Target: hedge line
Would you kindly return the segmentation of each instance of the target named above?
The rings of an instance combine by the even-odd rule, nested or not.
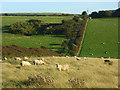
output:
[[[82,43],[82,39],[84,35],[84,33],[87,21],[87,16],[86,18],[85,16],[83,21],[77,21],[76,24],[77,22],[76,26],[76,30],[72,33],[73,35],[70,39],[69,41],[64,41],[62,44],[64,53],[62,54],[66,55],[70,55],[75,56],[79,53],[80,47]]]

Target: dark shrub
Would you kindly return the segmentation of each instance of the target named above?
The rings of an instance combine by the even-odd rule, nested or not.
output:
[[[30,76],[29,75],[28,80],[25,84],[26,86],[31,87],[44,88],[46,87],[49,88],[47,87],[52,88],[54,87],[53,83],[54,85],[54,81],[49,77],[46,77],[42,75],[42,73],[39,75]]]
[[[73,79],[69,79],[68,81],[68,85],[69,83],[70,87],[75,88],[85,88],[86,86],[85,85],[85,81],[84,80],[80,80],[77,78]]]

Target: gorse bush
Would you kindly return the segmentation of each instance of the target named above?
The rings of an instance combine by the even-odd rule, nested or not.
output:
[[[38,33],[39,28],[41,28],[41,24],[42,26],[41,20],[29,20],[25,22],[18,22],[14,24],[11,24],[8,30],[10,33],[17,34],[31,35],[37,35]]]
[[[42,72],[40,75],[29,76],[28,79],[28,81],[25,85],[32,87],[43,88],[47,87],[48,89],[48,87],[53,88],[54,87],[53,83],[54,85],[54,81],[49,77],[47,77],[43,76]]]
[[[70,87],[75,88],[85,88],[85,81],[84,80],[80,80],[77,78],[73,79],[69,79],[68,81],[68,85],[69,83]]]
[[[22,34],[30,36],[32,35],[47,34],[53,34],[66,35],[68,38],[71,37],[71,33],[73,29],[74,24],[76,19],[74,20],[63,20],[61,24],[48,24],[44,23],[40,20],[36,20],[32,19],[33,20],[28,20],[24,22],[18,22],[10,25],[8,30],[10,33],[17,34]]]

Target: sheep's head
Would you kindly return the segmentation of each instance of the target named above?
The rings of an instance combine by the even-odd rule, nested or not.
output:
[[[59,64],[56,64],[57,67],[59,67]]]

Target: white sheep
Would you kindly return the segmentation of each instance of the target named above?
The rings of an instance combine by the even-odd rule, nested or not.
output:
[[[104,59],[102,56],[101,59]]]
[[[80,58],[76,57],[76,60],[80,60]]]
[[[75,58],[77,57],[75,56],[74,56]]]
[[[46,59],[42,58],[40,59],[43,61]]]
[[[60,71],[63,70],[61,71],[65,70],[69,71],[69,65],[68,64],[62,65],[56,64],[57,69]]]
[[[30,66],[32,64],[27,61],[21,61],[20,64],[22,66]]]
[[[13,59],[18,60],[23,60],[19,57],[16,57]]]
[[[24,57],[24,60],[28,60],[29,58],[28,57]]]
[[[5,58],[2,58],[2,60],[7,60],[7,57],[3,57]]]
[[[45,62],[41,60],[35,60],[33,61],[34,65],[40,65],[45,64]]]
[[[68,58],[69,58],[69,56],[65,56]]]

